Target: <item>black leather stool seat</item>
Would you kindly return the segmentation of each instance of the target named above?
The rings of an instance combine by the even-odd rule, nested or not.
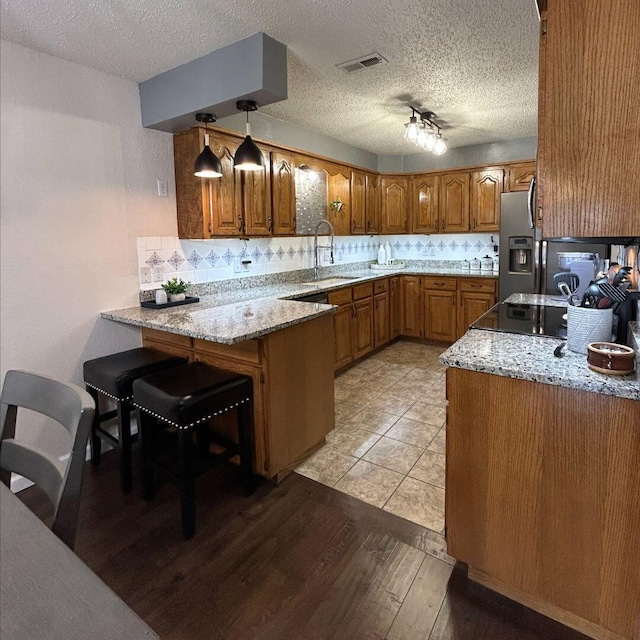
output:
[[[90,437],[92,465],[97,466],[101,460],[101,439],[118,448],[122,491],[126,493],[131,490],[133,474],[132,465],[132,444],[136,439],[136,435],[131,435],[130,413],[133,409],[131,401],[133,393],[132,384],[137,378],[169,369],[187,363],[185,358],[169,355],[153,349],[142,347],[86,361],[83,368],[85,386],[97,405]],[[115,400],[116,410],[100,412],[99,394]],[[100,425],[109,420],[117,416],[118,433],[117,438]]]
[[[155,496],[155,467],[160,467],[174,479],[180,487],[183,535],[188,539],[195,534],[195,477],[206,470],[239,454],[240,460],[240,475],[247,494],[255,490],[255,479],[253,473],[253,422],[252,418],[253,396],[252,380],[249,376],[223,371],[196,361],[138,379],[133,382],[133,405],[138,407],[141,441],[143,497],[149,501]],[[238,443],[212,431],[207,423],[212,417],[237,409]],[[224,446],[225,453],[211,453],[209,441]]]
[[[247,376],[223,371],[199,362],[173,367],[172,369],[138,379],[133,383],[134,401],[135,406],[178,428],[188,429],[217,415],[224,413],[250,401],[252,397],[252,380]]]
[[[183,364],[187,362],[185,358],[170,355],[146,347],[142,347],[98,358],[85,362],[83,371],[85,384],[118,401],[132,398],[132,387],[133,381],[141,377],[152,374]]]

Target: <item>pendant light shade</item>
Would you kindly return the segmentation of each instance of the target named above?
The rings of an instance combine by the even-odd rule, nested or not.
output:
[[[234,157],[234,167],[244,171],[255,171],[264,169],[264,161],[263,154],[251,138],[251,132],[249,120],[249,111],[257,111],[257,102],[247,100],[237,101],[237,108],[242,111],[246,111],[246,136],[244,140],[238,148]]]
[[[441,134],[441,126],[434,121],[435,115],[432,111],[424,111],[411,106],[410,107],[412,114],[409,121],[405,126],[404,138],[409,141],[426,150],[431,152],[435,155],[443,155],[447,150],[447,145]]]
[[[197,120],[205,123],[205,146],[203,150],[197,158],[194,164],[194,175],[203,178],[219,178],[223,176],[221,163],[219,159],[211,150],[209,144],[209,135],[206,128],[209,123],[214,122],[216,118],[212,114],[204,113],[199,113],[195,115]]]

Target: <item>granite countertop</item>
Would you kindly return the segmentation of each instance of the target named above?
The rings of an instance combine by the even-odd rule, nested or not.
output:
[[[502,376],[526,380],[636,400],[640,400],[640,374],[638,370],[628,376],[613,376],[597,373],[588,368],[586,356],[566,349],[562,358],[554,357],[553,352],[561,341],[557,338],[470,329],[465,335],[440,356],[440,364]],[[544,304],[558,306],[567,306],[555,296],[545,296],[522,294],[513,294],[506,302],[525,304]],[[631,324],[632,346],[637,349],[640,344],[640,331],[636,322]]]
[[[198,303],[158,310],[138,306],[100,313],[103,318],[143,327],[156,329],[226,344],[231,344],[262,336],[275,331],[334,312],[335,307],[331,305],[294,301],[298,297],[332,290],[396,275],[429,275],[459,277],[498,277],[492,273],[457,269],[414,267],[395,271],[377,271],[369,269],[350,270],[342,281],[329,285],[320,284],[286,283],[240,289],[202,296]]]

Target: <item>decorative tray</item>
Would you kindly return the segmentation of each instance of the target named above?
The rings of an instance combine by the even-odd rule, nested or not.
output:
[[[382,265],[375,263],[370,264],[370,268],[374,270],[385,271],[394,271],[404,269],[406,265],[404,262],[398,261],[393,264],[389,265]]]
[[[157,309],[163,309],[171,307],[179,306],[199,302],[199,297],[191,296],[187,296],[185,300],[173,302],[158,304],[154,301],[145,301],[141,302],[141,306],[146,308]]]

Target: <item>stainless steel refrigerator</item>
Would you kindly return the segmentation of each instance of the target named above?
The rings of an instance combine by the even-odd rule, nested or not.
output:
[[[533,209],[533,188],[528,193],[522,192],[506,193],[501,195],[501,210],[499,256],[499,299],[504,300],[514,293],[540,293],[557,294],[552,277],[561,270],[558,253],[569,252],[598,253],[601,259],[609,258],[610,246],[604,243],[599,243],[576,241],[571,242],[543,240],[540,230],[535,229]],[[581,287],[589,284],[581,282]]]

